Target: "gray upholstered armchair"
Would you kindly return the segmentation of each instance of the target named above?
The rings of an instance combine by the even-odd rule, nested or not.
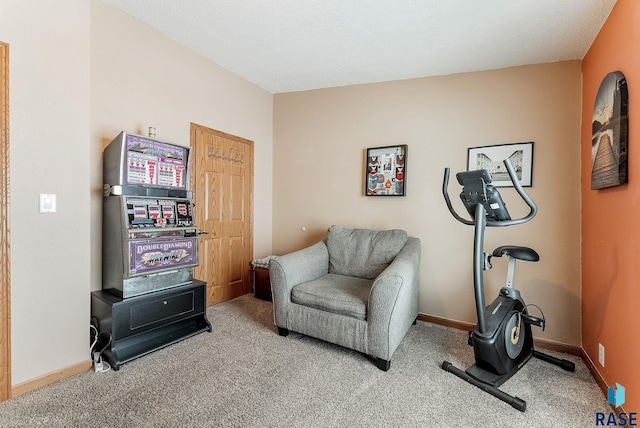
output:
[[[274,311],[274,320],[281,336],[286,336],[290,330],[346,347],[371,356],[379,369],[389,370],[392,355],[418,316],[419,284],[419,271],[421,250],[419,238],[407,237],[406,231],[398,230],[377,231],[362,229],[345,229],[338,226],[330,226],[326,239],[302,250],[273,258],[269,265]]]

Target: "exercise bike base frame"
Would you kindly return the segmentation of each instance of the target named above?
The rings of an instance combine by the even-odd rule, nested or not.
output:
[[[442,363],[441,368],[446,371],[453,374],[484,391],[509,404],[513,407],[522,412],[526,411],[526,402],[517,396],[513,396],[497,388],[511,377],[533,357],[537,358],[560,367],[566,371],[575,372],[575,364],[567,360],[557,358],[534,349],[521,363],[516,369],[511,372],[501,376],[487,371],[478,367],[474,364],[465,371],[461,370],[446,360]],[[486,381],[480,380],[485,378]]]
[[[473,385],[509,404],[513,407],[522,412],[526,411],[526,402],[518,397],[509,394],[502,391],[496,387],[478,380],[464,371],[457,368],[451,363],[447,361],[444,361],[441,366],[443,370],[451,373]]]
[[[510,371],[501,375],[486,370],[476,364],[471,366],[466,369],[466,373],[482,383],[488,384],[494,387],[499,387],[510,378],[522,367],[528,362],[533,355],[533,353],[531,352],[526,355],[520,357],[519,363]]]

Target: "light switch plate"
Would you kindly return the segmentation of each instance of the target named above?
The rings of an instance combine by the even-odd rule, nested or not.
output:
[[[55,213],[57,208],[56,194],[39,194],[39,213]]]

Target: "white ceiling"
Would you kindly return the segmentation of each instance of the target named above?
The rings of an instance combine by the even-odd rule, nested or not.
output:
[[[176,40],[191,48],[225,68],[271,92],[276,93],[476,71],[583,58],[617,0],[105,0]]]

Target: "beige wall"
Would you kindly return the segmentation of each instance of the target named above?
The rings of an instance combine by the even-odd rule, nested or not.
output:
[[[90,6],[85,0],[65,0],[61,2],[43,2],[35,0],[12,1],[0,0],[0,39],[10,44],[10,156],[11,314],[12,381],[15,385],[88,359],[89,332],[88,323],[90,314],[89,301],[89,170],[94,167],[89,161],[89,101],[90,95],[89,68]],[[57,195],[57,214],[40,214],[38,208],[38,193],[52,193]]]
[[[149,126],[156,127],[157,139],[188,146],[190,142],[189,128],[192,122],[254,141],[254,255],[262,258],[271,252],[272,135],[273,95],[164,36],[154,29],[105,2],[93,0],[91,4],[91,230],[91,290],[101,289],[101,268],[102,150],[121,130],[146,135]]]
[[[487,250],[505,244],[529,245],[540,253],[541,261],[536,264],[521,262],[516,269],[516,284],[528,302],[541,306],[548,320],[546,332],[536,331],[537,337],[577,346],[581,346],[580,281],[580,142],[581,72],[579,60],[482,72],[282,94],[276,94],[274,102],[274,155],[273,252],[279,254],[301,248],[322,238],[329,224],[375,228],[401,228],[422,239],[421,313],[475,324],[475,314],[471,275],[472,229],[455,221],[447,211],[441,192],[443,169],[448,166],[455,172],[466,169],[467,148],[495,144],[534,141],[533,187],[527,189],[539,206],[538,216],[526,225],[488,229],[486,238]],[[408,143],[406,180],[407,196],[399,198],[364,197],[363,193],[365,148]],[[487,302],[492,301],[503,282],[506,269],[504,260],[494,258],[494,269],[486,274]],[[502,190],[513,217],[527,212],[509,189]],[[452,181],[450,191],[456,200],[460,187]]]
[[[158,138],[189,146],[189,123],[193,122],[253,140],[255,153],[254,216],[254,255],[260,257],[271,253],[272,120],[273,95],[209,61],[100,0],[62,0],[55,2],[0,0],[0,40],[10,44],[10,162],[12,382],[14,386],[89,360],[90,291],[101,288],[101,225],[102,147],[122,130],[142,133],[150,126],[156,126]],[[59,211],[55,214],[38,214],[38,193],[56,193]]]

